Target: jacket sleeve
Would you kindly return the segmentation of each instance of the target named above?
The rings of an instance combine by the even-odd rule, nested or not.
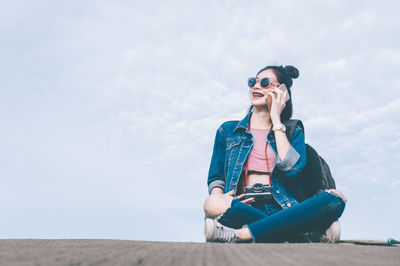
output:
[[[222,128],[223,127],[219,127],[216,133],[213,150],[209,171],[207,185],[208,183],[208,191],[211,195],[211,190],[215,187],[221,187],[224,191],[225,183],[224,164],[225,160],[226,144],[226,136]]]
[[[276,166],[281,172],[283,178],[292,178],[298,176],[301,171],[302,171],[306,164],[306,153],[305,138],[301,128],[297,126],[290,142],[290,147],[284,159],[282,161],[278,155]]]

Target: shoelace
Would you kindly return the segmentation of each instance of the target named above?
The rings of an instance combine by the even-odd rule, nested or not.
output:
[[[233,243],[235,242],[237,237],[238,237],[237,233],[235,233],[233,229],[225,227],[224,226],[220,224],[216,224],[216,227],[214,233],[214,241],[217,242],[226,242]]]

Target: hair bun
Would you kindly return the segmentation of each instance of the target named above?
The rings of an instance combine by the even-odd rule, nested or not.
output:
[[[295,79],[299,77],[299,71],[296,67],[289,65],[285,66],[284,68],[291,78]]]

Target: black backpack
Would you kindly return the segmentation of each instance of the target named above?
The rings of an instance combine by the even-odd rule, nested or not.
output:
[[[336,187],[335,182],[333,178],[328,165],[324,159],[308,144],[306,144],[306,155],[307,161],[305,166],[303,170],[299,175],[299,180],[302,187],[303,191],[300,195],[297,195],[300,201],[304,200],[322,192],[326,189],[335,189]],[[286,130],[286,134],[290,142],[297,125],[299,125],[304,133],[304,128],[303,123],[299,120],[292,119],[285,122]]]

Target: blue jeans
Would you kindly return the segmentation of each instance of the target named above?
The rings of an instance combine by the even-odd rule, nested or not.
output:
[[[221,217],[218,221],[225,226],[237,229],[247,225],[254,242],[298,242],[303,236],[303,234],[312,231],[323,231],[327,229],[331,223],[338,219],[343,213],[345,206],[345,202],[338,196],[327,192],[323,192],[291,207],[283,210],[277,203],[263,204],[254,204],[250,205],[243,203],[238,199],[233,200],[230,207]]]

